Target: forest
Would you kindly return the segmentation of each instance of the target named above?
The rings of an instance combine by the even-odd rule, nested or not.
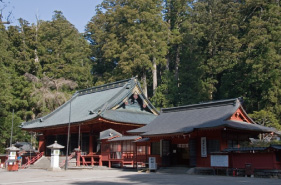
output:
[[[75,91],[86,88],[133,77],[137,77],[140,82],[146,95],[157,108],[171,107],[215,100],[243,97],[244,107],[256,123],[281,130],[281,13],[280,0],[136,0],[105,0],[96,7],[96,12],[85,27],[85,32],[81,33],[66,19],[61,11],[54,11],[52,20],[46,21],[38,19],[36,24],[30,24],[27,20],[19,19],[19,26],[4,26],[3,16],[0,11],[0,153],[4,152],[10,141],[12,119],[14,124],[13,137],[13,143],[17,141],[30,141],[32,134],[21,131],[20,126],[22,122],[34,119],[48,114],[69,99]],[[0,10],[4,8],[5,3],[0,0]]]

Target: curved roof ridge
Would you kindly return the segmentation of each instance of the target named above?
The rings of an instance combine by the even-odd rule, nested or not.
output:
[[[225,105],[229,105],[233,104],[234,107],[237,103],[241,104],[241,98],[234,98],[232,99],[228,99],[215,101],[205,102],[200,103],[196,104],[187,105],[176,107],[167,108],[163,108],[161,109],[161,113],[173,112],[189,110],[194,109],[198,109],[210,107]]]
[[[93,93],[99,91],[104,91],[110,89],[124,86],[125,84],[133,79],[134,79],[134,77],[132,78],[118,81],[105,84],[97,86],[91,87],[92,88],[83,89],[76,92],[80,94],[81,95],[87,94],[89,93]]]

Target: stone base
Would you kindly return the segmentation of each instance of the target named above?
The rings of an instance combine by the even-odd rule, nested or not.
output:
[[[48,171],[61,171],[61,168],[59,167],[51,167],[46,170]]]

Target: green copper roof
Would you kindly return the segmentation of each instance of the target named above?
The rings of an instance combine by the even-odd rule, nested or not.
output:
[[[158,114],[157,110],[153,106],[144,96],[138,82],[135,78],[131,78],[133,79],[124,80],[87,89],[76,92],[71,99],[51,113],[43,117],[22,124],[22,129],[32,129],[57,126],[68,124],[70,118],[70,123],[77,123],[89,120],[100,117],[113,121],[137,124],[147,124],[153,120]],[[128,100],[136,92],[136,88],[140,89],[138,97],[138,101],[135,101],[127,106],[124,104],[124,100]],[[141,102],[145,102],[148,104],[144,110],[139,104]],[[71,107],[71,115],[69,118],[70,109]],[[135,107],[133,109],[128,107]]]

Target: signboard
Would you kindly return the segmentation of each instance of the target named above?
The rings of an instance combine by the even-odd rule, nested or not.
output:
[[[214,167],[227,167],[229,166],[229,162],[228,155],[211,155],[211,166]]]
[[[156,158],[154,157],[149,157],[149,170],[156,170],[157,169]]]
[[[206,137],[201,137],[201,157],[207,157],[207,146]]]

